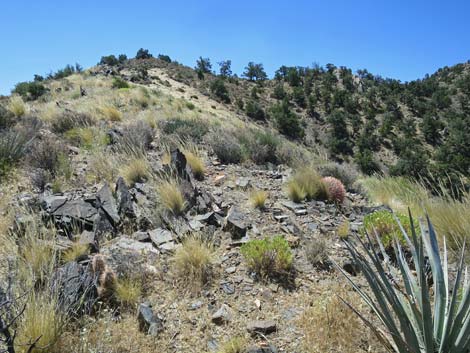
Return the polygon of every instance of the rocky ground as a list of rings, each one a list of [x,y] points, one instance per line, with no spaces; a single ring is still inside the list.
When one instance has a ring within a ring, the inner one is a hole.
[[[193,205],[184,216],[165,220],[157,227],[145,215],[148,208],[155,207],[151,189],[143,182],[131,188],[120,177],[114,186],[103,183],[54,195],[50,190],[37,194],[21,194],[16,201],[37,209],[45,219],[53,221],[60,230],[58,245],[63,249],[71,245],[69,229],[73,234],[77,226],[82,230],[76,240],[88,244],[93,253],[59,268],[59,285],[66,296],[77,296],[84,289],[83,278],[78,282],[72,278],[78,274],[83,275],[95,258],[103,254],[108,270],[120,275],[141,273],[147,293],[139,306],[137,319],[128,322],[132,325],[140,325],[141,331],[154,337],[169,352],[191,352],[214,351],[230,337],[251,334],[251,342],[258,346],[272,348],[254,352],[300,352],[302,348],[302,333],[295,324],[311,300],[328,289],[331,282],[336,281],[347,285],[331,264],[316,267],[308,261],[306,251],[308,244],[321,238],[327,241],[327,251],[332,260],[354,274],[354,269],[337,234],[338,227],[348,221],[351,233],[359,231],[364,214],[371,210],[366,201],[360,194],[348,192],[344,205],[315,201],[296,204],[287,198],[284,188],[292,169],[283,166],[268,168],[238,165],[223,165],[213,158],[209,160],[204,181],[196,181],[185,166],[185,157],[175,151],[172,162],[187,184],[187,192]],[[239,246],[248,240],[281,234],[293,248],[295,276],[290,284],[257,281],[247,268],[240,253]],[[173,274],[171,256],[186,235],[193,232],[200,232],[214,244],[213,276],[209,284],[196,293],[180,285]],[[253,189],[267,191],[269,196],[264,210],[255,209],[250,202],[250,194]],[[121,315],[127,317],[133,314],[116,312],[116,320]],[[104,284],[97,282],[98,292]],[[18,225],[23,221],[18,214]],[[97,294],[88,296],[93,301]],[[72,302],[78,298],[66,298]]]

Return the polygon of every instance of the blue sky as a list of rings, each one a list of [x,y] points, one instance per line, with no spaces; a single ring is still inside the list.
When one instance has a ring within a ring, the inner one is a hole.
[[[355,69],[365,68],[374,73],[403,80],[412,80],[433,72],[440,67],[470,60],[470,26],[469,22],[470,4],[468,0],[429,1],[403,0],[305,1],[295,0],[280,2],[263,0],[213,1],[159,1],[83,0],[79,1],[33,0],[1,0],[0,5],[0,94],[8,94],[16,82],[32,79],[34,73],[43,74],[77,62],[86,67],[96,64],[102,55],[124,53],[132,57],[140,47],[148,48],[153,54],[164,53],[187,65],[193,66],[197,56],[209,57],[215,63],[224,59],[231,59],[234,72],[240,73],[248,61],[262,62],[270,76],[281,65],[309,65],[313,63],[343,65]]]

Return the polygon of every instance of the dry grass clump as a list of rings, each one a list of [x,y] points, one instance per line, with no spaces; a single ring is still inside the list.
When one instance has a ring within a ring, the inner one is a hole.
[[[247,342],[245,338],[241,337],[234,337],[229,340],[223,344],[218,353],[242,353],[246,352],[247,348]]]
[[[167,180],[160,180],[159,184],[157,187],[157,192],[160,200],[164,208],[169,211],[176,215],[178,215],[183,212],[186,205],[183,194],[181,192],[179,183],[174,179]]]
[[[152,104],[154,103],[151,98],[151,96],[148,90],[144,87],[139,87],[138,89],[133,92],[132,99],[131,99],[134,104],[138,106],[142,109],[146,109],[147,108]]]
[[[137,158],[131,160],[121,168],[122,175],[128,184],[133,185],[136,183],[145,181],[149,178],[150,172],[150,168],[147,160],[143,158]]]
[[[26,106],[23,100],[20,96],[12,96],[8,105],[8,109],[17,117],[20,117],[26,114]]]
[[[350,229],[350,224],[348,220],[346,219],[337,227],[336,232],[336,233],[340,239],[347,239],[349,235]]]
[[[201,152],[194,145],[189,147],[183,148],[183,152],[194,176],[198,180],[203,180],[206,169],[203,161],[201,156]]]
[[[97,320],[90,321],[86,328],[81,330],[75,330],[66,333],[62,336],[57,345],[61,352],[76,353],[95,353],[99,352],[114,353],[154,353],[157,351],[169,351],[170,348],[162,341],[158,342],[159,350],[156,350],[157,345],[155,338],[139,331],[138,323],[134,315],[123,314],[120,320],[115,320],[114,314],[104,314]]]
[[[433,225],[440,237],[445,236],[447,242],[451,249],[458,250],[462,245],[464,240],[469,238],[470,230],[470,194],[461,191],[461,197],[457,199],[441,185],[437,182],[435,186],[437,196],[432,196],[421,183],[400,177],[385,177],[381,178],[371,177],[361,181],[367,191],[370,198],[375,201],[389,206],[397,212],[406,213],[409,206],[414,216],[423,216],[425,211],[433,220]]]
[[[119,167],[120,162],[116,155],[102,150],[98,150],[91,155],[89,159],[87,171],[87,177],[90,181],[97,182],[106,181],[111,184],[115,183],[119,175]]]
[[[55,346],[64,328],[66,319],[65,315],[59,308],[56,295],[47,292],[43,293],[32,292],[28,297],[25,310],[20,319],[18,330],[18,335],[16,339],[17,346],[16,348],[17,352],[39,353],[40,352],[59,352]],[[32,350],[30,350],[31,344],[37,341]]]
[[[124,307],[130,309],[135,309],[137,305],[142,294],[142,284],[140,280],[136,278],[129,276],[125,276],[117,279],[115,290],[115,296],[118,302]]]
[[[28,222],[25,231],[25,235],[19,236],[20,242],[18,247],[20,256],[19,272],[19,276],[26,286],[37,283],[44,283],[52,271],[56,263],[56,251],[54,248],[54,241],[56,236],[54,228],[47,228],[39,224],[39,221],[33,218],[33,216],[29,216]]]
[[[368,352],[383,352],[375,338],[355,313],[342,302],[341,298],[350,303],[361,303],[361,299],[358,294],[338,284],[328,288],[322,288],[323,293],[319,296],[315,296],[315,299],[305,311],[299,320],[299,326],[303,334],[303,352],[310,353],[347,353]]]
[[[268,192],[267,192],[263,190],[256,190],[251,193],[250,198],[251,204],[252,202],[253,207],[260,209],[264,209],[265,208],[265,204],[268,197]]]
[[[328,190],[326,185],[322,181],[320,176],[315,170],[311,168],[306,167],[297,171],[288,183],[287,186],[287,192],[288,196],[292,201],[296,202],[300,202],[305,199],[310,200],[314,199],[323,200],[328,199]]]
[[[420,184],[403,177],[369,177],[362,180],[361,183],[365,188],[369,197],[376,202],[380,204],[386,205],[398,211],[405,213],[408,207],[412,207],[412,211],[420,212],[422,202],[429,199],[429,194],[425,188]]]
[[[62,255],[61,254],[61,258],[65,263],[74,261],[78,258],[89,253],[89,246],[84,243],[74,242],[71,247],[64,251]]]
[[[51,128],[53,132],[61,134],[75,128],[82,128],[89,127],[95,124],[95,120],[91,115],[84,113],[69,111],[65,111],[65,112],[52,116],[50,120]]]
[[[319,238],[310,240],[305,249],[306,256],[309,262],[314,266],[319,267],[323,267],[327,266],[328,258],[328,250],[326,241],[322,238]]]
[[[119,110],[114,107],[110,106],[105,106],[105,107],[100,108],[101,112],[106,119],[113,122],[118,122],[122,121],[122,114]]]
[[[188,237],[183,241],[182,246],[178,248],[173,256],[173,263],[176,275],[179,281],[190,288],[192,291],[197,292],[206,284],[210,281],[212,270],[213,253],[212,246],[206,242],[199,235],[193,235]]]

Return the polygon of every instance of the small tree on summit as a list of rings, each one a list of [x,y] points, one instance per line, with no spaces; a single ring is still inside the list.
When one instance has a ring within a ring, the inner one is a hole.
[[[220,67],[219,72],[220,72],[220,76],[225,78],[230,77],[231,77],[232,73],[231,68],[231,60],[226,60],[218,63],[219,67]]]
[[[263,64],[259,63],[255,64],[254,62],[249,62],[243,74],[244,77],[251,81],[259,81],[261,82],[267,79],[267,75],[265,71],[264,70]]]
[[[199,57],[200,58],[196,61],[196,65],[195,69],[198,71],[202,72],[203,74],[207,73],[211,73],[212,67],[212,65],[209,58],[205,58]]]
[[[139,59],[148,59],[153,57],[153,55],[148,51],[150,50],[146,49],[140,48],[137,52],[136,57],[134,58]]]
[[[210,74],[212,69],[212,65],[209,58],[198,57],[200,58],[196,61],[196,65],[195,69],[198,75],[198,78],[202,80],[203,78],[204,80],[204,74]]]

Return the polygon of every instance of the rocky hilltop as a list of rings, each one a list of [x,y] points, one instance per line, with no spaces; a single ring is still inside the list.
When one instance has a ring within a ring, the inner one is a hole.
[[[322,118],[353,107],[339,106],[336,90],[331,108],[326,102],[326,86],[330,78],[356,107],[358,120],[367,134],[368,118],[365,97],[376,98],[376,116],[384,127],[388,109],[395,104],[380,96],[388,89],[406,95],[414,84],[404,85],[367,75],[352,77],[344,68],[280,69],[276,79],[266,81],[258,68],[245,80],[226,73],[215,76],[201,58],[196,71],[181,65],[164,56],[141,58],[103,57],[99,66],[84,70],[71,66],[52,75],[17,85],[13,96],[2,98],[0,108],[0,166],[1,174],[0,255],[0,333],[8,352],[184,352],[337,352],[382,351],[376,338],[363,328],[363,324],[339,297],[361,309],[360,298],[351,288],[339,269],[356,278],[359,285],[366,284],[343,241],[349,237],[364,236],[365,216],[387,214],[387,207],[377,207],[365,196],[362,172],[389,168],[388,163],[415,163],[388,148],[387,140],[381,141],[374,154],[378,169],[369,169],[362,159],[371,149],[355,139],[353,122]],[[318,90],[318,100],[306,103],[300,96],[299,86],[307,99]],[[395,124],[384,136],[404,137]],[[406,110],[402,119],[412,119],[408,107],[401,103],[393,109]],[[436,77],[452,77],[456,68],[443,70]],[[436,107],[438,113],[456,103],[457,95],[449,103]],[[438,98],[423,92],[421,102]],[[387,236],[395,231],[387,225],[381,231]],[[412,138],[423,141],[428,137],[419,133]],[[418,85],[427,85],[432,76]],[[464,64],[460,73],[469,71]],[[423,142],[426,151],[430,142]]]

